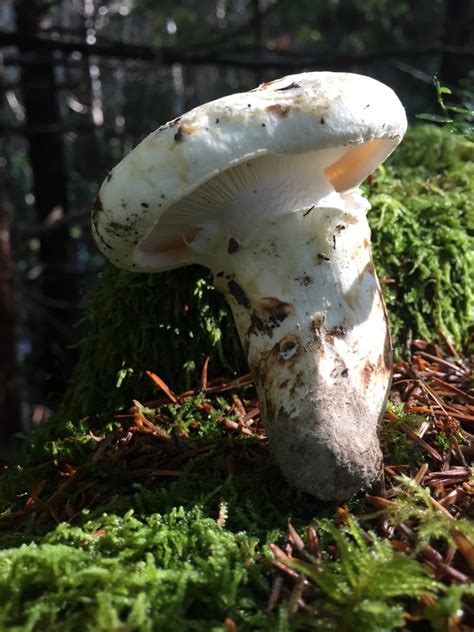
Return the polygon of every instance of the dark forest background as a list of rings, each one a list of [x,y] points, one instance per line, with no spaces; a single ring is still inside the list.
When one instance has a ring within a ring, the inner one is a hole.
[[[433,80],[437,76],[442,85],[461,90],[471,83],[474,54],[474,2],[470,0],[208,0],[3,0],[0,4],[0,444],[20,430],[28,430],[57,408],[78,358],[83,331],[80,323],[88,290],[99,281],[104,262],[91,241],[89,226],[90,205],[108,169],[158,125],[198,104],[234,92],[250,89],[260,82],[290,73],[319,69],[357,72],[374,76],[395,88],[412,119],[420,112],[438,112]]]

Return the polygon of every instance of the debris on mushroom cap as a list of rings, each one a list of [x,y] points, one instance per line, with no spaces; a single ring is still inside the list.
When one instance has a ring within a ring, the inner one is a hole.
[[[343,73],[315,72],[289,76],[264,84],[249,92],[231,95],[203,105],[162,126],[143,141],[110,172],[101,188],[92,212],[93,232],[99,248],[115,265],[137,271],[158,271],[198,262],[216,235],[245,239],[257,225],[271,218],[314,205],[342,208],[367,205],[353,190],[390,154],[400,141],[406,129],[406,117],[402,105],[392,90],[380,82],[365,76]],[[276,183],[279,179],[288,201],[281,194]],[[234,226],[240,225],[241,234],[237,235]]]

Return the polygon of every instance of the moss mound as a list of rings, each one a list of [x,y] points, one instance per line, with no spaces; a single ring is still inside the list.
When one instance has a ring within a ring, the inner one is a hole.
[[[395,348],[400,350],[408,335],[428,339],[439,339],[440,330],[449,336],[459,346],[465,345],[474,325],[474,189],[474,144],[463,137],[453,136],[437,127],[416,127],[408,133],[406,140],[388,161],[386,168],[379,169],[367,194],[373,207],[368,216],[372,230],[374,259],[383,288],[390,319]]]
[[[396,349],[402,349],[408,336],[434,339],[441,330],[461,346],[466,342],[474,321],[474,144],[432,126],[420,127],[410,130],[404,143],[377,173],[366,191],[373,207],[369,217],[373,232],[374,256],[386,299]],[[84,344],[81,358],[61,415],[74,418],[92,414],[98,410],[111,410],[126,404],[133,397],[147,397],[148,383],[143,377],[143,370],[152,369],[179,390],[194,382],[206,356],[212,356],[211,375],[245,372],[246,364],[230,313],[222,297],[216,294],[205,271],[198,267],[157,275],[135,275],[108,267],[102,283],[92,295],[87,319],[89,332]]]

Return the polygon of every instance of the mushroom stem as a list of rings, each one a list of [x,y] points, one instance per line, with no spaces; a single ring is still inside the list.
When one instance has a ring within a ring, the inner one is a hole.
[[[344,499],[375,480],[380,473],[381,457],[377,431],[382,417],[391,379],[391,344],[386,312],[370,251],[370,231],[363,208],[350,212],[335,208],[315,208],[281,216],[276,221],[268,222],[242,243],[231,240],[206,263],[213,271],[216,288],[225,295],[232,309],[239,335],[255,379],[261,410],[273,452],[287,480],[299,489],[325,500]]]

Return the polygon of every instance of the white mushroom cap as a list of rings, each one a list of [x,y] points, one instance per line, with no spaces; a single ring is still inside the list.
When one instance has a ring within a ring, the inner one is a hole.
[[[209,252],[209,244],[216,236],[243,239],[267,219],[310,206],[343,206],[347,202],[364,204],[353,190],[396,148],[406,129],[406,114],[398,98],[390,88],[369,77],[345,73],[315,72],[288,76],[262,85],[249,92],[231,95],[203,105],[164,125],[146,138],[111,171],[102,186],[93,209],[93,232],[99,248],[117,266],[137,271],[160,271],[202,261],[202,253]]]

